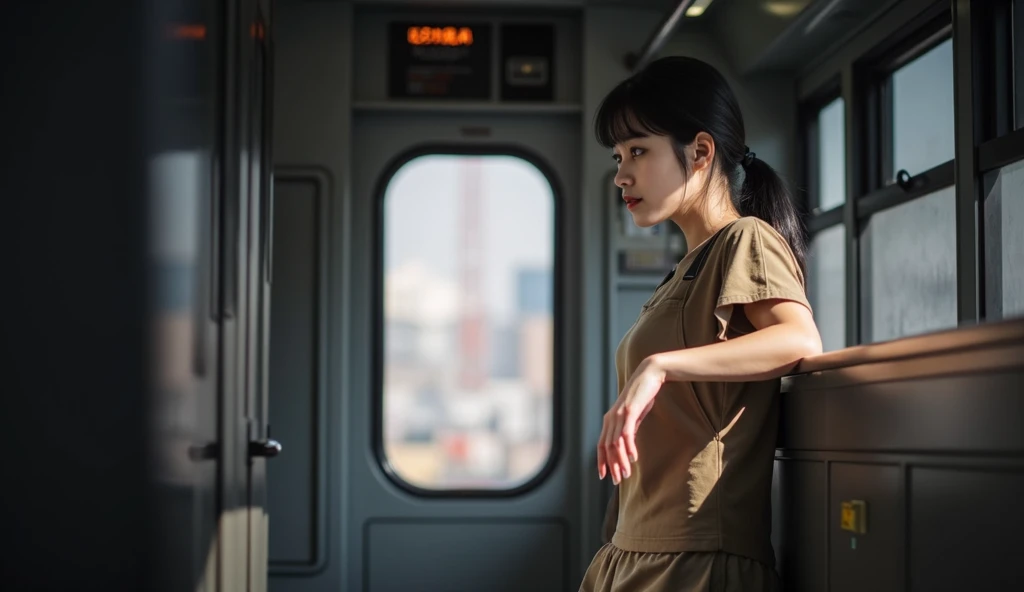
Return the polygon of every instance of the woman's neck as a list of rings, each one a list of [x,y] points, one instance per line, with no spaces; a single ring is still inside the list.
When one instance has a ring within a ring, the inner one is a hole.
[[[717,204],[719,205],[705,207],[697,206],[689,211],[678,214],[672,218],[684,235],[689,252],[698,247],[718,231],[725,226],[741,217],[727,196],[708,196],[712,198],[704,204]]]

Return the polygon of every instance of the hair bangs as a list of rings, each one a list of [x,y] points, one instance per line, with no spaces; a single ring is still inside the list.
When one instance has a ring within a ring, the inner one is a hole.
[[[668,135],[668,131],[656,123],[649,114],[653,109],[641,98],[643,93],[638,93],[633,80],[627,80],[622,83],[609,94],[600,105],[595,120],[595,135],[602,146],[609,148],[632,139],[652,135]]]

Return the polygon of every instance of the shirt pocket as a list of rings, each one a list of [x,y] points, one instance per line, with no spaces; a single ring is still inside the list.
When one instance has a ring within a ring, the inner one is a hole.
[[[657,353],[682,349],[685,345],[682,339],[682,300],[678,298],[664,298],[648,306],[644,307],[633,329],[631,337],[632,346],[636,351],[641,352],[643,357]]]

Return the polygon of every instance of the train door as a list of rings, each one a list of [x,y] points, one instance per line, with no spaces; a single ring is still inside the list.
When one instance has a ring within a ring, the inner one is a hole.
[[[353,199],[351,207],[351,267],[348,395],[344,404],[342,484],[346,510],[341,524],[348,590],[569,590],[575,573],[579,455],[572,434],[578,401],[570,395],[565,335],[571,316],[567,261],[579,181],[579,114],[550,112],[420,113],[371,108],[357,110],[353,123]]]
[[[225,394],[220,365],[224,246],[221,229],[225,191],[221,183],[224,161],[225,79],[226,2],[183,1],[160,4],[156,17],[158,40],[156,47],[159,76],[153,78],[159,114],[153,118],[153,153],[150,162],[151,221],[154,240],[150,250],[155,272],[153,279],[155,354],[154,440],[160,531],[177,535],[161,538],[157,565],[159,589],[215,591],[221,566],[218,483],[227,467],[222,451],[221,423]]]
[[[247,464],[248,591],[261,591],[267,589],[269,518],[267,511],[266,462],[281,452],[281,444],[271,438],[268,410],[268,360],[270,329],[270,286],[272,278],[272,204],[273,186],[271,178],[272,48],[270,0],[258,0],[249,4],[252,11],[243,20],[243,43],[251,49],[250,57],[244,61],[252,67],[248,78],[248,93],[251,98],[248,121],[250,127],[248,147],[248,195],[249,255],[247,259],[248,321],[251,333],[247,345],[248,385],[245,403]]]
[[[270,116],[269,91],[271,83],[270,8],[269,0],[246,0],[228,5],[228,54],[231,67],[225,77],[228,100],[225,121],[224,225],[225,262],[222,307],[224,337],[222,343],[224,409],[222,424],[222,504],[220,529],[221,589],[266,590],[268,522],[266,510],[266,461],[281,451],[281,445],[270,438],[267,410],[267,351],[269,335],[270,234],[271,197],[269,135]]]
[[[248,575],[250,592],[267,589],[269,521],[267,510],[266,461],[281,452],[281,445],[271,437],[268,413],[268,361],[270,329],[270,286],[272,278],[272,216],[271,145],[272,49],[270,0],[259,0],[251,5],[254,11],[244,22],[248,23],[247,43],[252,50],[249,94],[253,100],[248,120],[251,131],[249,143],[249,222],[250,230],[248,270],[250,297],[249,323],[254,332],[248,343],[251,387],[246,390],[246,425],[248,484]]]

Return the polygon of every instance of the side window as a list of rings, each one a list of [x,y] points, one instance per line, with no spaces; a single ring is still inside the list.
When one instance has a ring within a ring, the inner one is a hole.
[[[995,321],[1024,315],[1024,233],[1020,232],[1024,224],[1024,133],[1024,0],[1004,0],[993,4],[995,11],[989,15],[991,28],[989,37],[993,40],[993,61],[997,63],[987,83],[991,90],[992,102],[980,106],[981,111],[994,115],[1000,123],[991,140],[979,147],[979,168],[983,181],[981,230],[984,249],[984,312],[986,320]]]
[[[810,243],[807,266],[808,284],[808,297],[814,312],[815,321],[818,327],[824,351],[832,351],[844,348],[846,344],[845,252],[846,238],[844,225],[840,224],[828,228],[815,234]]]
[[[954,137],[954,107],[953,46],[952,39],[948,39],[892,73],[890,81],[892,102],[892,169],[894,173],[904,169],[912,176],[954,159],[955,148]]]
[[[876,342],[956,327],[957,321],[955,189],[951,186],[940,191],[882,211],[872,216],[861,235],[861,297],[864,304],[862,327],[864,342]]]
[[[1021,230],[1024,226],[1024,161],[1019,160],[1014,163],[988,173],[984,179],[984,203],[985,277],[985,310],[987,320],[997,320],[1024,315],[1024,234]]]
[[[842,343],[858,344],[890,340],[954,328],[961,324],[1024,317],[1024,236],[1019,230],[1024,218],[1024,92],[1024,0],[998,0],[984,3],[932,3],[910,18],[909,14],[882,17],[826,65],[812,69],[800,82],[802,132],[810,246],[808,261],[808,290],[826,350],[836,349]],[[849,125],[842,127],[844,109],[852,111]],[[842,155],[841,149],[854,146],[855,154]]]
[[[457,490],[502,491],[525,485],[542,471],[553,455],[555,340],[555,194],[549,181],[537,167],[521,158],[504,155],[475,156],[435,154],[414,158],[399,169],[388,182],[383,199],[383,283],[381,427],[383,459],[392,475],[404,484],[425,492]]]
[[[845,105],[842,97],[809,106],[810,111],[807,130],[810,149],[807,158],[809,197],[813,218],[810,225],[812,230],[808,260],[808,293],[825,352],[846,347],[846,323],[845,316],[846,302],[845,253],[846,247],[845,228],[842,224],[841,209],[846,200],[846,164]]]
[[[916,179],[913,188],[885,187],[861,199],[873,210],[861,223],[860,247],[861,341],[877,342],[955,327],[958,323],[957,310],[956,196],[952,175],[919,175],[927,171],[952,169],[955,150],[953,99],[954,95],[952,39],[945,39],[909,60],[890,73],[885,83],[891,116],[882,118],[882,146],[884,178],[892,179],[897,171],[905,171]]]
[[[816,188],[817,208],[821,211],[827,211],[844,204],[846,200],[845,147],[845,105],[842,98],[836,98],[820,110],[817,117],[817,164],[818,179]]]

